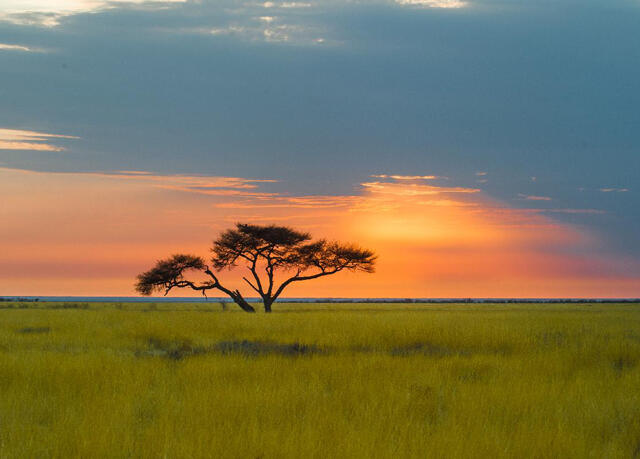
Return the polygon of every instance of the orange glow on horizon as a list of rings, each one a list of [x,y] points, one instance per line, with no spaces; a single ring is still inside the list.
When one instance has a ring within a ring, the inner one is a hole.
[[[284,224],[309,231],[315,236],[356,242],[379,253],[377,274],[345,274],[299,284],[286,292],[287,297],[640,297],[640,267],[636,262],[606,254],[597,238],[529,209],[513,209],[472,188],[434,185],[437,177],[377,175],[374,182],[363,183],[361,193],[348,196],[295,196],[261,191],[263,180],[217,177],[162,176],[139,171],[111,173],[41,173],[0,168],[3,200],[0,210],[0,295],[133,295],[134,276],[150,267],[155,260],[179,251],[206,256],[212,239],[222,230],[239,221]],[[243,288],[240,270],[222,274],[231,286]],[[190,291],[177,291],[175,296],[192,296]]]

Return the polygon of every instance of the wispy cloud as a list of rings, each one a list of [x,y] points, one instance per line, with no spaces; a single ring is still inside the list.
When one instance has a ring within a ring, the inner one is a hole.
[[[0,51],[10,51],[31,52],[37,52],[41,50],[22,45],[12,44],[0,43]]]
[[[519,193],[518,196],[519,199],[531,201],[552,201],[552,198],[547,196],[529,195]]]
[[[627,188],[600,188],[599,191],[602,192],[606,193],[617,192],[627,192],[630,190]]]
[[[118,9],[136,9],[153,10],[176,9],[185,20],[182,24],[154,27],[154,30],[185,34],[197,34],[233,37],[244,41],[278,43],[285,43],[299,45],[331,45],[339,42],[328,37],[326,28],[311,20],[306,10],[313,10],[319,8],[315,2],[279,2],[247,0],[219,0],[208,2],[181,0],[61,0],[57,1],[41,0],[7,0],[0,3],[0,20],[18,25],[49,27],[60,27],[65,18],[80,14],[97,13]],[[327,7],[338,3],[329,2],[322,5]],[[201,18],[194,22],[193,17]]]
[[[191,33],[218,36],[234,37],[240,40],[252,42],[286,43],[296,45],[324,45],[334,43],[325,37],[326,31],[315,25],[304,24],[297,18],[290,17],[285,14],[275,15],[265,15],[258,12],[247,11],[243,9],[240,13],[236,14],[224,25],[213,27],[200,27],[179,29],[179,33]]]
[[[0,21],[8,22],[19,25],[32,25],[47,27],[53,27],[58,26],[63,18],[77,14],[90,13],[121,7],[142,6],[154,6],[160,8],[166,7],[167,4],[178,3],[185,3],[187,0],[56,0],[4,0],[0,6]]]
[[[277,196],[277,194],[258,191],[259,186],[266,183],[276,183],[276,180],[264,179],[252,179],[236,177],[211,176],[201,175],[157,174],[146,171],[112,171],[90,172],[40,172],[22,169],[12,169],[0,167],[0,169],[8,172],[28,174],[53,174],[75,176],[85,176],[146,184],[168,190],[207,195],[246,197],[256,198]]]
[[[332,26],[321,18],[329,12],[342,8],[349,4],[365,9],[371,6],[392,4],[402,8],[439,9],[455,9],[467,6],[468,2],[460,0],[371,0],[273,1],[239,0],[218,0],[206,2],[197,0],[4,0],[0,6],[0,20],[18,25],[37,26],[52,28],[60,26],[66,18],[79,14],[96,13],[118,9],[135,9],[156,10],[177,8],[184,13],[183,18],[188,18],[181,24],[162,26],[153,29],[177,33],[196,33],[231,37],[247,41],[302,45],[340,45],[343,40],[331,35]],[[314,15],[322,11],[320,17]]]
[[[468,6],[469,2],[460,0],[394,0],[397,4],[405,6],[409,6],[425,8],[436,8],[455,9],[462,8]]]
[[[312,4],[308,2],[278,2],[266,1],[261,5],[265,8],[286,8],[284,9],[293,8],[308,8],[312,6]]]
[[[430,196],[451,193],[462,193],[467,194],[480,192],[479,189],[460,187],[452,187],[429,185],[420,182],[426,180],[446,179],[446,177],[431,175],[402,175],[376,174],[369,177],[381,179],[376,181],[366,182],[360,184],[366,192],[382,195],[401,196],[405,197],[412,196]]]
[[[52,151],[56,152],[65,150],[66,148],[49,143],[51,139],[78,139],[78,137],[66,135],[52,134],[33,131],[9,129],[0,129],[0,150],[20,150],[43,151]]]
[[[344,211],[345,208],[349,208],[359,203],[362,199],[358,196],[320,196],[316,195],[304,196],[286,196],[275,194],[256,196],[249,196],[246,200],[218,203],[214,207],[229,209],[259,209],[263,210],[268,209],[308,209],[312,210],[323,209],[330,209]]]
[[[564,209],[540,209],[541,212],[557,213],[572,214],[590,214],[595,215],[606,214],[606,211],[597,209],[576,209],[566,208]]]
[[[276,183],[276,180],[266,179],[250,179],[235,177],[209,176],[170,174],[156,174],[146,171],[117,171],[115,172],[104,172],[100,173],[92,172],[88,172],[87,174],[99,175],[107,177],[145,181],[159,183],[170,183],[176,185],[181,185],[187,188],[197,190],[205,190],[209,188],[250,189],[256,189],[261,183]]]
[[[361,183],[361,186],[370,192],[388,194],[399,196],[435,195],[449,193],[477,193],[481,190],[472,188],[458,187],[443,187],[412,183],[392,183],[375,181],[377,182],[367,182]]]
[[[405,180],[409,181],[416,180],[427,180],[446,179],[446,177],[439,176],[433,175],[395,175],[379,174],[374,175],[370,175],[370,177],[375,178],[389,179],[398,180]]]

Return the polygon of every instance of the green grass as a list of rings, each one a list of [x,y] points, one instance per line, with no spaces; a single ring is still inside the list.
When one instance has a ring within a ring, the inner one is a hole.
[[[0,303],[0,457],[176,457],[286,458],[375,457],[567,457],[624,458],[640,456],[640,306],[631,304],[581,305],[461,305],[279,304],[272,315],[222,311],[219,304],[91,304],[77,308],[47,303],[14,304]]]

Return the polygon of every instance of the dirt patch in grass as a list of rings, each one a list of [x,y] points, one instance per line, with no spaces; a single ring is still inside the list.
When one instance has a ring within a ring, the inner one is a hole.
[[[17,333],[26,334],[36,334],[49,333],[51,329],[49,328],[51,327],[26,327],[21,329],[17,330]]]
[[[433,357],[442,357],[454,355],[466,355],[470,353],[467,351],[454,349],[444,346],[437,345],[426,342],[419,343],[414,343],[407,345],[400,346],[392,348],[390,352],[391,356],[400,357],[411,356],[420,354]]]
[[[186,339],[166,339],[154,337],[145,338],[146,346],[135,351],[135,355],[139,357],[162,357],[174,360],[181,360],[185,358],[204,354],[233,355],[238,355],[250,358],[272,355],[277,355],[287,357],[298,357],[316,355],[328,355],[341,352],[346,350],[354,354],[362,354],[379,353],[397,357],[424,356],[430,358],[440,358],[458,356],[466,357],[483,351],[456,348],[425,342],[420,342],[388,348],[381,348],[366,346],[351,346],[345,349],[296,342],[290,343],[284,343],[272,341],[250,340],[230,340],[220,341],[207,346],[197,345]],[[488,352],[497,353],[504,353],[503,349],[497,350],[492,349]]]
[[[266,342],[242,340],[243,341],[225,341],[217,343],[212,349],[223,354],[240,354],[248,356],[254,356],[272,354],[287,356],[298,356],[327,353],[326,351],[314,345],[309,345],[297,343],[288,343]]]
[[[139,357],[151,357],[156,356],[178,361],[188,357],[206,354],[239,355],[247,357],[255,357],[269,355],[277,355],[291,357],[306,356],[316,354],[324,354],[328,351],[317,346],[298,343],[285,343],[242,340],[222,341],[210,346],[196,346],[185,340],[165,340],[152,337],[147,340],[148,345],[146,349],[136,351],[135,355]]]
[[[629,356],[621,356],[612,360],[612,366],[615,372],[620,373],[625,372],[623,371],[633,369],[637,364],[637,360]]]

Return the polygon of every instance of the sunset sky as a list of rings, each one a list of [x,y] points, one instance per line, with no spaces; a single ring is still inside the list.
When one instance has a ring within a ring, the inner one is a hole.
[[[0,0],[0,295],[133,295],[134,278],[158,259],[179,251],[207,256],[213,237],[236,222],[278,223],[306,230],[319,237],[356,242],[379,253],[376,274],[345,274],[294,286],[287,296],[354,297],[640,297],[640,2],[633,0],[388,0],[216,1]],[[240,272],[221,276],[241,288]]]

